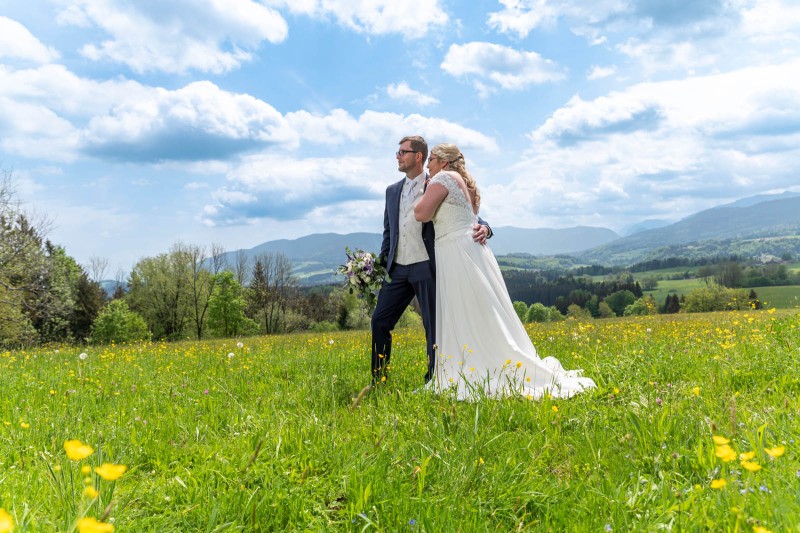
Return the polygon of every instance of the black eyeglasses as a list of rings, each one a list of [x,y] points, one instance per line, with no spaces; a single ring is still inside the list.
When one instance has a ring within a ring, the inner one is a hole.
[[[401,149],[396,152],[396,156],[398,157],[402,157],[409,153],[419,153],[419,151],[413,150],[405,150]]]

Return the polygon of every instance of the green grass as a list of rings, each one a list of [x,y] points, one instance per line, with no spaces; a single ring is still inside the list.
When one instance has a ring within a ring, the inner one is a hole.
[[[776,286],[774,287],[758,287],[754,288],[760,300],[765,303],[770,307],[774,307],[780,309],[796,309],[800,308],[800,286]]]
[[[653,290],[644,291],[645,296],[648,294],[653,296],[659,306],[663,305],[667,295],[675,294],[679,295],[687,295],[694,290],[708,287],[702,279],[696,278],[691,279],[671,280],[659,280],[657,288]]]
[[[0,508],[12,515],[18,531],[71,531],[81,515],[101,517],[106,508],[118,531],[605,531],[753,531],[759,524],[773,531],[795,530],[800,522],[798,430],[800,335],[800,315],[791,313],[754,311],[698,315],[682,315],[531,325],[529,332],[542,356],[557,356],[567,368],[583,368],[599,388],[569,400],[515,398],[461,402],[430,394],[415,394],[424,373],[423,337],[419,329],[398,331],[390,381],[357,401],[353,399],[368,381],[368,332],[250,338],[239,348],[231,341],[162,343],[87,349],[65,347],[0,353]],[[761,470],[753,473],[716,457],[712,435],[728,437],[737,453],[753,451]],[[125,464],[130,470],[114,483],[80,473],[82,465]],[[63,442],[75,438],[96,448],[89,458],[75,463],[66,457]],[[97,500],[82,496],[84,477],[100,491]],[[784,444],[786,455],[772,460],[763,449]],[[726,479],[726,488],[710,489],[713,479]]]

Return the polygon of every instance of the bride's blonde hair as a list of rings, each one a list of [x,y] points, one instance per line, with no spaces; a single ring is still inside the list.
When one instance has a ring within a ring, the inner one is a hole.
[[[461,175],[464,180],[473,202],[476,209],[480,207],[480,194],[475,180],[466,169],[464,156],[455,144],[447,143],[442,143],[433,147],[430,152],[437,157],[448,163],[446,170],[452,170]]]

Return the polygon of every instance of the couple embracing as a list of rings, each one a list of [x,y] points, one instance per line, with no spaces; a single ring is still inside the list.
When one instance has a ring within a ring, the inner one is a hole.
[[[540,358],[513,307],[497,262],[485,241],[493,235],[489,225],[478,216],[480,196],[475,180],[467,171],[463,155],[454,144],[440,144],[432,148],[428,158],[428,145],[422,137],[411,136],[402,138],[396,155],[399,169],[406,177],[386,188],[383,239],[379,258],[391,278],[382,285],[372,319],[372,380],[374,385],[385,380],[391,361],[392,331],[413,298],[417,297],[426,334],[428,362],[424,388],[437,392],[452,391],[459,400],[479,397],[519,395],[536,398],[548,393],[555,397],[568,397],[595,385],[591,379],[580,376],[580,371],[566,371],[555,357]],[[423,171],[426,160],[429,173]]]

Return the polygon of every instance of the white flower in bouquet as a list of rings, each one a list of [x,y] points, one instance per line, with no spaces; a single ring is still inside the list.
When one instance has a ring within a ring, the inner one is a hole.
[[[346,254],[347,260],[345,264],[341,265],[338,271],[347,277],[346,287],[348,287],[351,293],[355,292],[359,298],[365,299],[370,307],[374,308],[377,298],[377,293],[387,276],[385,268],[379,264],[377,256],[373,253],[360,250],[353,252],[346,247]]]

